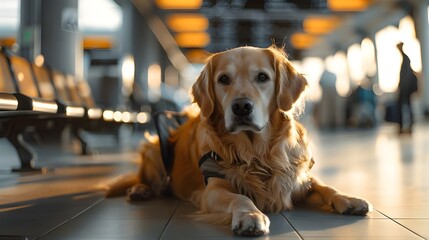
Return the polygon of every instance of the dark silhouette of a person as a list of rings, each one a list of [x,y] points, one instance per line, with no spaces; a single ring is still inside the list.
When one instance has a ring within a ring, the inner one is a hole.
[[[411,103],[411,94],[417,90],[417,80],[415,75],[411,67],[409,57],[404,53],[403,48],[403,44],[402,42],[396,45],[401,54],[403,59],[401,66],[400,73],[400,77],[398,87],[398,103],[397,101],[399,112],[399,133],[412,133],[412,126],[414,121]]]

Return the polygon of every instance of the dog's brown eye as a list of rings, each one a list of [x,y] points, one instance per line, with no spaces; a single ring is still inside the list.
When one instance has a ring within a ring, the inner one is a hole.
[[[229,77],[225,75],[221,75],[223,76],[220,76],[218,81],[220,81],[218,82],[224,85],[227,85],[231,83],[229,82],[231,82]]]
[[[269,80],[269,77],[264,73],[259,73],[258,76],[258,80],[257,78],[258,82],[265,82]]]

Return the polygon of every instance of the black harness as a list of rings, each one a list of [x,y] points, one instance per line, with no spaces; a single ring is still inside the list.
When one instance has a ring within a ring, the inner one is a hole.
[[[168,111],[164,111],[153,114],[154,121],[156,129],[158,133],[161,153],[162,158],[164,167],[169,177],[171,173],[174,160],[174,146],[169,140],[170,132],[180,126],[186,119],[184,115],[180,113]],[[214,151],[210,151],[202,156],[199,162],[199,166],[207,185],[208,178],[212,177],[225,178],[220,172],[223,168],[217,163],[223,159]]]
[[[158,112],[153,114],[154,121],[155,125],[159,138],[161,154],[164,166],[168,176],[170,177],[174,159],[174,146],[169,140],[170,132],[175,129],[179,127],[187,118],[182,114],[177,112],[167,111]]]

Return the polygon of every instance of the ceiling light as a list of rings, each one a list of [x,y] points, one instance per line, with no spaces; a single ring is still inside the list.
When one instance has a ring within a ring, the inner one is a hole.
[[[207,18],[200,14],[176,14],[169,16],[167,19],[167,24],[172,31],[177,32],[199,32],[204,31],[208,28],[209,24],[209,22]]]
[[[367,9],[370,4],[371,4],[372,0],[328,0],[328,8],[333,11],[361,11]]]
[[[83,45],[84,49],[110,49],[112,48],[114,44],[112,38],[107,36],[88,36],[83,38]]]
[[[202,4],[202,0],[157,0],[155,1],[157,6],[162,9],[197,9],[201,8]]]
[[[312,34],[325,34],[330,32],[334,29],[340,24],[340,20],[338,17],[330,16],[312,16],[314,17],[309,17],[304,20],[303,23],[303,27],[305,32]]]
[[[193,32],[191,33],[179,33],[175,35],[175,39],[179,47],[190,48],[202,48],[206,46],[210,43],[210,36],[205,32]]]
[[[305,49],[311,47],[317,41],[317,37],[316,36],[304,33],[294,33],[291,37],[291,42],[294,47],[298,49]]]

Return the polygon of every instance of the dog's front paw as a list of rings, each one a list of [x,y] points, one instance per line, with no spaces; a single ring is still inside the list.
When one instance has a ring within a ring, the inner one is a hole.
[[[358,198],[340,194],[337,194],[332,197],[331,202],[331,207],[336,211],[342,214],[353,215],[365,215],[368,213],[373,211],[373,206],[367,201],[363,199]]]
[[[137,184],[127,189],[127,197],[129,201],[140,201],[148,199],[151,197],[152,197],[152,192],[150,188],[146,185],[142,184]]]
[[[254,211],[250,212],[234,212],[232,222],[232,230],[237,234],[245,236],[258,236],[263,235],[269,233],[269,229],[270,221],[267,216],[262,213],[258,211]]]

